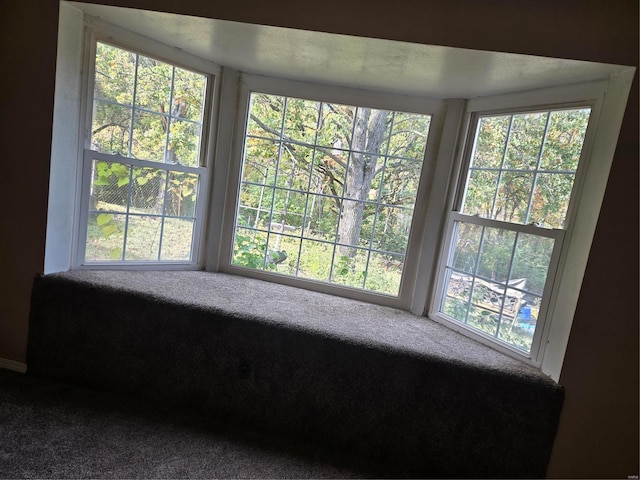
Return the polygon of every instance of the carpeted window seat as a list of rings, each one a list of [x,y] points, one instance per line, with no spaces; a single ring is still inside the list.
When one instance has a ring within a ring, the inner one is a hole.
[[[200,272],[78,271],[36,277],[33,288],[28,353],[28,373],[181,407],[200,412],[206,420],[237,423],[328,446],[366,458],[396,474],[429,477],[544,477],[557,427],[563,396],[562,388],[535,369],[481,345],[434,322],[401,311],[231,275]]]

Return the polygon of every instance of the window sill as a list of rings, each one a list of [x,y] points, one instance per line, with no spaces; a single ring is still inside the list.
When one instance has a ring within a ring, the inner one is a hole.
[[[490,348],[427,318],[414,315],[405,311],[259,280],[229,274],[198,271],[161,271],[80,270],[49,275],[77,282],[154,297],[164,302],[223,312],[228,315],[283,328],[301,331],[367,347],[437,361],[455,363],[460,367],[494,372],[499,375],[512,375],[540,381],[552,381],[538,369]]]

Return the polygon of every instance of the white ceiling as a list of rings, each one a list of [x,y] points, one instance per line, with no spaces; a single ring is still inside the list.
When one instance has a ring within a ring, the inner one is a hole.
[[[626,67],[588,62],[418,44],[259,25],[100,5],[69,2],[74,6],[93,16],[208,60],[246,72],[303,81],[312,80],[338,85],[429,96],[437,98],[471,98],[572,83],[604,79]]]

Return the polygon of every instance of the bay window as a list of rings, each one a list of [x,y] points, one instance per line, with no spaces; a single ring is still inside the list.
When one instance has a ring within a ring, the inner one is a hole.
[[[352,71],[343,82],[322,77],[296,78],[294,70],[257,73],[229,67],[81,15],[59,32],[76,36],[59,50],[82,80],[81,86],[57,84],[56,112],[65,112],[62,121],[54,119],[50,213],[47,236],[47,272],[76,268],[202,269],[244,275],[403,309],[439,322],[558,376],[584,270],[632,74],[606,70],[608,77],[579,79],[567,86],[566,77],[535,89],[514,88],[502,93],[465,79],[466,91],[451,96],[444,77],[422,93],[416,80],[411,92],[392,84],[390,70],[382,75],[386,88],[371,88],[375,75],[368,75],[363,86],[352,84],[361,72]],[[76,110],[59,106],[76,94]],[[84,64],[74,57],[81,57],[80,38],[86,42]]]

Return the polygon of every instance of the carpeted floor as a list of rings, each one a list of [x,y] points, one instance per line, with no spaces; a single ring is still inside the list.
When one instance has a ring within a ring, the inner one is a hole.
[[[380,477],[380,472],[372,474],[357,460],[307,444],[294,443],[259,432],[227,427],[223,425],[204,425],[199,417],[142,402],[0,369],[0,478],[349,478]]]

